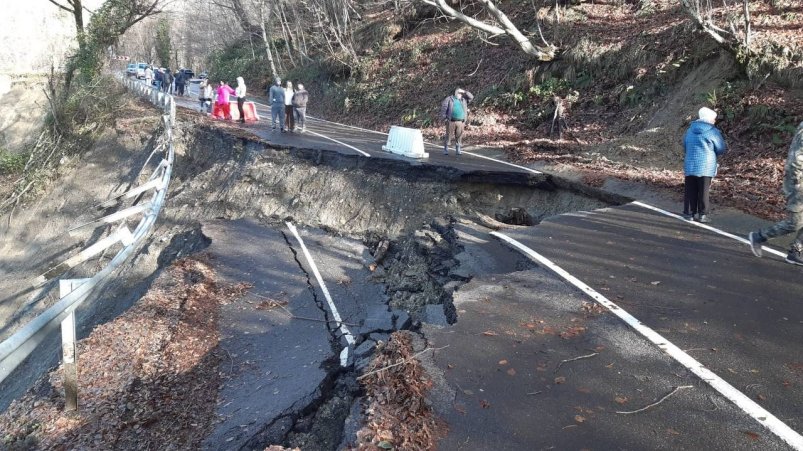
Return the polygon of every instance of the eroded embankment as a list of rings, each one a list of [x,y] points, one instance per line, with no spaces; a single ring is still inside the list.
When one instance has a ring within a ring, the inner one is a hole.
[[[356,372],[368,367],[373,348],[395,329],[417,330],[421,322],[453,323],[459,320],[452,304],[452,292],[472,277],[454,227],[459,222],[475,222],[493,227],[495,221],[533,225],[548,216],[609,205],[609,199],[565,188],[566,183],[543,176],[535,177],[522,173],[462,172],[453,168],[412,166],[403,161],[358,157],[324,151],[274,148],[264,142],[236,137],[216,127],[185,120],[177,126],[175,171],[166,208],[151,241],[134,261],[155,258],[160,268],[207,245],[209,240],[201,235],[201,224],[210,220],[250,218],[267,228],[280,230],[288,217],[301,226],[325,231],[330,236],[357,240],[365,246],[364,265],[373,284],[380,284],[384,290],[380,314],[388,315],[387,321],[378,318],[374,329],[363,316],[357,335]],[[333,449],[355,437],[355,431],[343,432],[343,417],[359,418],[360,393],[355,371],[333,367],[311,401],[282,413],[281,434],[273,436],[268,422],[247,446],[258,447],[272,442],[312,449]],[[150,281],[162,270],[156,269]],[[333,347],[341,346],[333,339]]]
[[[593,209],[608,205],[612,200],[560,188],[569,186],[546,176],[538,177],[518,172],[463,172],[453,168],[412,166],[403,161],[377,158],[365,158],[331,152],[294,149],[276,149],[263,142],[235,137],[205,126],[186,124],[177,135],[176,184],[171,197],[172,215],[183,218],[292,218],[300,223],[353,237],[379,236],[397,238],[438,217],[475,217],[479,214],[503,220],[515,209],[523,209],[535,223],[548,216],[573,211]]]
[[[448,302],[456,282],[466,281],[468,276],[459,271],[460,262],[453,257],[459,252],[459,244],[450,229],[450,222],[466,220],[487,224],[497,221],[531,226],[552,215],[604,207],[613,201],[604,194],[560,180],[517,172],[463,172],[454,168],[414,166],[399,160],[355,157],[334,152],[270,147],[268,143],[236,137],[213,127],[185,122],[177,134],[177,157],[174,187],[166,214],[171,221],[186,223],[216,218],[233,219],[254,218],[266,224],[289,218],[302,225],[322,229],[333,235],[361,239],[374,253],[378,247],[386,265],[378,265],[378,276],[386,286],[390,307],[407,310],[418,320],[425,305],[444,304],[449,323],[456,320]]]
[[[322,229],[330,235],[360,240],[369,251],[364,264],[372,273],[370,279],[384,287],[386,307],[377,312],[372,308],[356,330],[355,370],[344,371],[334,366],[329,369],[332,375],[319,389],[317,396],[304,408],[282,413],[280,433],[274,421],[247,443],[256,447],[274,443],[313,449],[334,449],[357,440],[354,422],[358,424],[363,394],[354,377],[371,367],[372,352],[393,330],[406,329],[417,331],[422,322],[448,324],[459,320],[451,299],[454,291],[474,274],[464,266],[467,257],[454,229],[456,222],[477,222],[492,227],[496,221],[533,226],[546,217],[580,210],[590,210],[610,205],[612,200],[585,187],[574,187],[567,182],[519,173],[467,173],[448,167],[423,167],[396,160],[357,157],[319,150],[276,148],[264,142],[233,136],[208,125],[185,124],[178,134],[175,187],[167,213],[172,222],[185,224],[217,218],[228,219],[253,218],[269,228],[282,228],[284,218],[306,227]],[[348,416],[351,430],[344,430],[344,418]],[[341,346],[333,339],[333,349]]]

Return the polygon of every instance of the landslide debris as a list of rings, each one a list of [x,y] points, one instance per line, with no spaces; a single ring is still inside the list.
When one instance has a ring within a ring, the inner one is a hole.
[[[392,334],[388,343],[379,350],[372,363],[360,379],[365,391],[363,409],[366,414],[364,425],[356,434],[357,440],[349,449],[363,451],[382,449],[417,450],[435,449],[437,442],[446,432],[446,425],[436,417],[426,398],[432,384],[421,363],[416,359],[413,334],[407,331],[400,331]]]

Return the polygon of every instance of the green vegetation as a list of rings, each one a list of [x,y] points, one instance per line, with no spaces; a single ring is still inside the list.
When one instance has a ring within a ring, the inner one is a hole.
[[[11,153],[4,149],[0,149],[0,175],[18,173],[22,171],[29,156],[28,154],[22,153]]]
[[[170,24],[166,18],[162,17],[158,23],[156,33],[156,53],[162,67],[170,68],[171,53]]]

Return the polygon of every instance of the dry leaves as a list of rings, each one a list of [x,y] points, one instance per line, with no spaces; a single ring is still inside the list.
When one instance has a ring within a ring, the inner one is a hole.
[[[365,373],[401,362],[407,362],[383,371],[370,374],[361,381],[365,389],[365,410],[368,414],[363,427],[357,434],[358,442],[353,449],[362,451],[375,450],[385,444],[399,450],[408,449],[433,449],[438,439],[444,435],[446,426],[436,418],[431,408],[426,401],[426,396],[432,385],[420,363],[413,357],[412,340],[409,332],[401,331],[392,334],[386,346],[377,353],[370,367],[366,368]]]
[[[59,368],[43,378],[25,396],[14,402],[0,418],[0,428],[4,433],[4,445],[12,446],[34,443],[40,449],[198,449],[213,425],[219,379],[217,367],[221,357],[215,352],[219,338],[217,327],[219,305],[245,292],[247,285],[226,285],[217,283],[213,271],[206,258],[202,257],[178,260],[157,279],[151,289],[126,313],[113,321],[97,327],[89,337],[79,342],[79,416],[66,416],[63,412],[62,380]]]

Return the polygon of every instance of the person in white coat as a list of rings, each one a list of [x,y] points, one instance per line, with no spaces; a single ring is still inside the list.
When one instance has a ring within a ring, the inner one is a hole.
[[[293,85],[291,81],[287,80],[284,90],[285,118],[286,130],[293,131],[295,126],[295,122],[294,118],[292,100],[294,93]]]
[[[246,86],[243,77],[237,77],[237,86],[235,90],[235,94],[237,98],[237,103],[239,115],[239,122],[244,124],[245,120],[244,104],[246,100]]]

